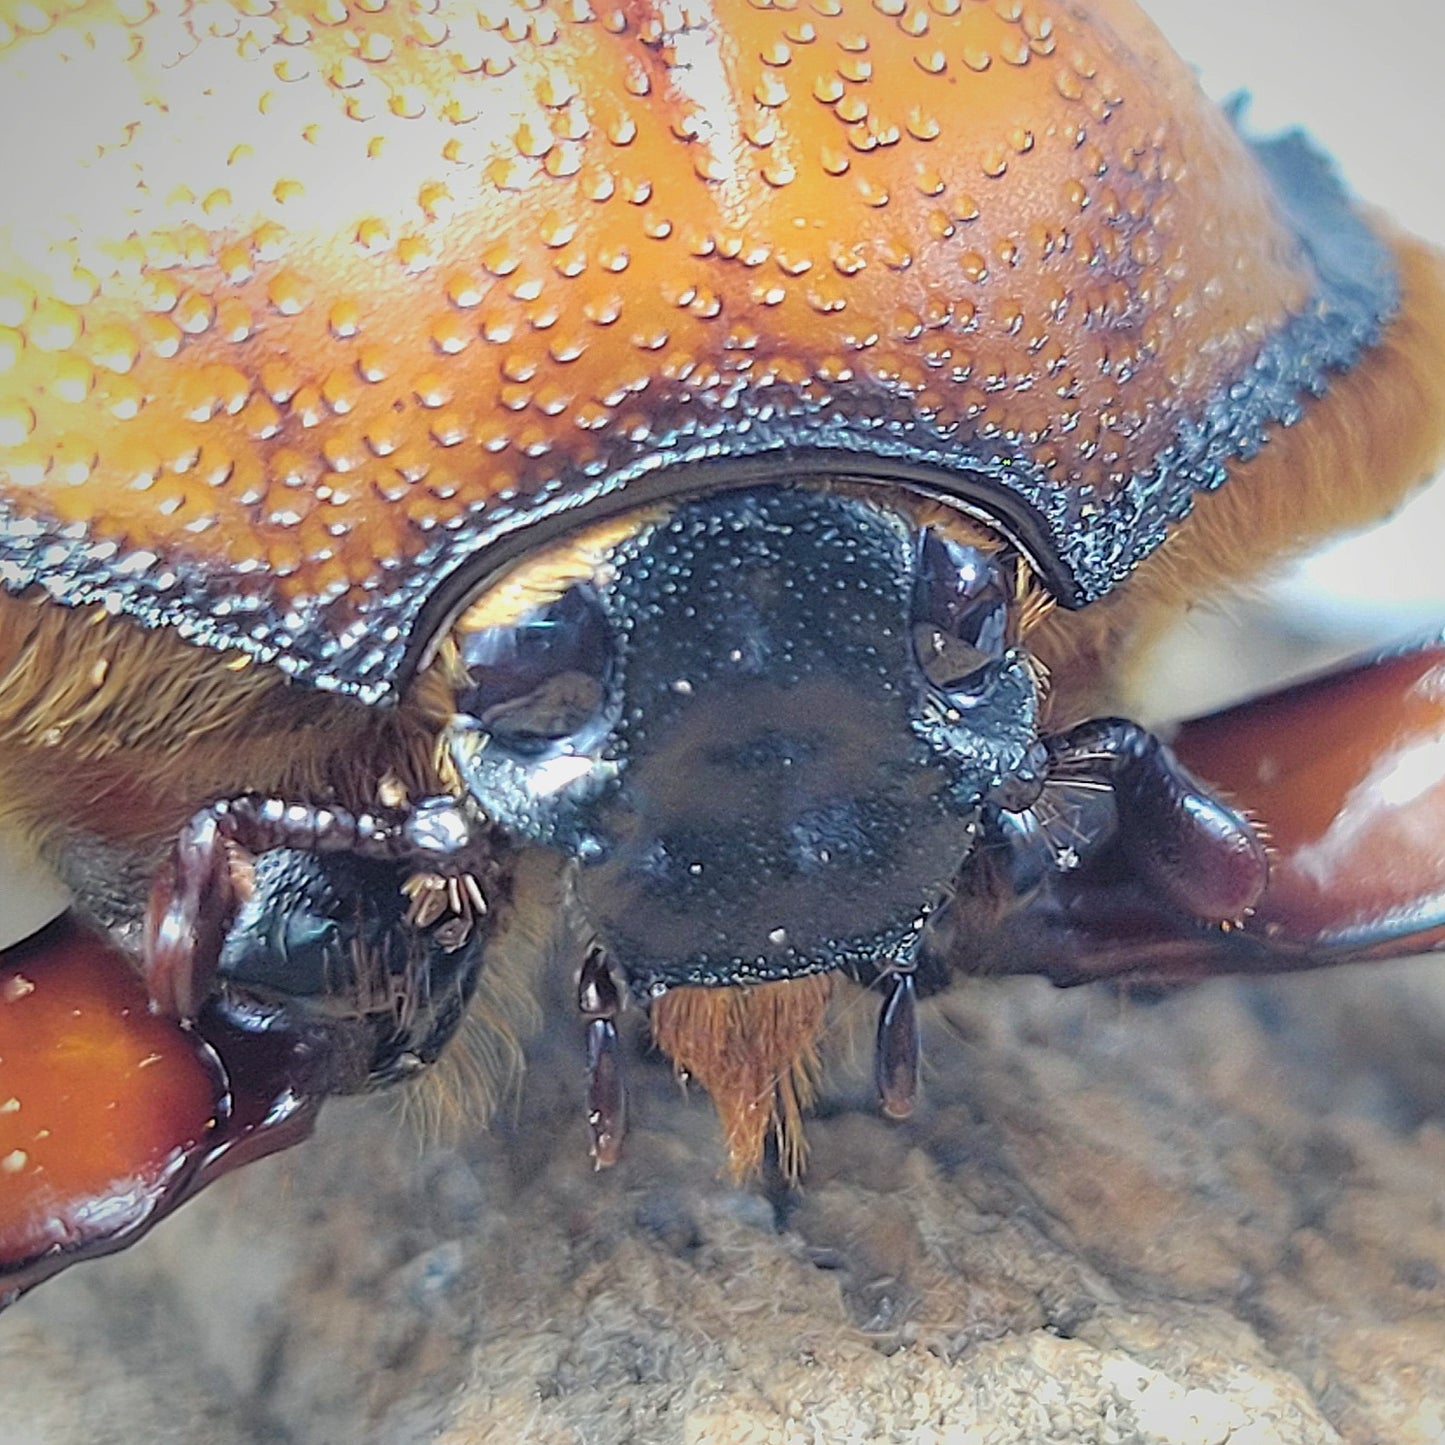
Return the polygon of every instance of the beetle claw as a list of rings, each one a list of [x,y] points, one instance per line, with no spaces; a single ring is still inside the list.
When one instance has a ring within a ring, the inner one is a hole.
[[[424,870],[411,875],[402,883],[402,892],[409,902],[405,917],[408,925],[420,931],[429,931],[449,949],[462,946],[489,910],[479,881],[471,874],[445,874]]]
[[[428,928],[442,918],[449,910],[447,879],[431,873],[419,873],[411,876],[403,883],[402,892],[410,899],[406,919],[409,925],[420,930]]]

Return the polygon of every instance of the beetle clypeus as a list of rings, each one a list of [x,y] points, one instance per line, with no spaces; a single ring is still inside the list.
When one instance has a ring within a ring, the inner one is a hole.
[[[38,139],[8,175],[0,249],[0,762],[10,934],[0,971],[0,1288],[9,1298],[73,1260],[121,1246],[222,1170],[300,1139],[325,1097],[422,1073],[472,1012],[489,1028],[560,938],[576,978],[593,1158],[615,1161],[626,1121],[616,1014],[636,1002],[663,1051],[714,1095],[734,1170],[753,1169],[769,1140],[795,1169],[819,1032],[836,991],[877,991],[877,1090],[888,1114],[907,1115],[919,1089],[918,999],[971,972],[1163,980],[1381,956],[1441,943],[1433,790],[1388,798],[1363,784],[1388,759],[1440,745],[1439,647],[1408,651],[1184,728],[1173,752],[1136,723],[1098,715],[1122,666],[1171,616],[1291,550],[1387,511],[1430,471],[1445,428],[1445,311],[1436,256],[1363,216],[1303,139],[1244,140],[1128,1],[746,4],[154,4],[129,12],[74,0],[29,8],[0,51],[5,91]]]

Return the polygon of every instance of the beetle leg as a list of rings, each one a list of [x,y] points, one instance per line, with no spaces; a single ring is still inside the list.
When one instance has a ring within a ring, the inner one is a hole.
[[[1086,850],[1072,871],[1034,871],[1029,890],[954,922],[935,948],[954,971],[1043,973],[1061,985],[1110,978],[1171,984],[1227,973],[1262,973],[1445,949],[1445,639],[1358,662],[1339,671],[1183,725],[1174,742],[1180,759],[1253,819],[1269,844],[1269,882],[1250,913],[1238,926],[1208,920],[1186,906],[1192,894],[1160,886],[1160,870],[1141,864],[1141,845],[1171,836],[1156,827],[1130,832],[1123,798],[1119,832]],[[1011,882],[1013,841],[1005,841],[994,866]]]
[[[1050,774],[1089,778],[1110,785],[1115,806],[1118,840],[1139,875],[1188,916],[1216,922],[1240,920],[1254,907],[1265,887],[1268,871],[1265,849],[1247,819],[1205,790],[1155,734],[1128,720],[1113,718],[1089,721],[1049,741]]]
[[[319,1101],[309,1079],[315,1056],[311,1044],[286,1031],[243,1038],[210,1010],[191,1028],[150,1012],[130,960],[109,937],[67,913],[22,943],[0,952],[0,1196],[0,1308],[70,1263],[124,1247],[208,1182],[231,1168],[300,1141],[310,1130]]]
[[[180,1018],[194,1017],[211,990],[226,933],[248,891],[247,866],[256,855],[284,848],[306,853],[346,853],[365,860],[416,862],[422,869],[403,885],[411,904],[410,919],[419,930],[434,926],[450,908],[453,915],[439,941],[450,949],[460,947],[470,935],[472,919],[486,913],[486,901],[473,874],[458,872],[458,863],[475,860],[474,829],[453,798],[443,796],[424,799],[413,807],[384,816],[247,795],[219,801],[195,815],[180,832],[168,863],[155,880],[147,913],[144,950],[146,979],[155,1008]]]
[[[590,949],[581,969],[578,986],[578,1008],[588,1023],[587,1049],[588,1065],[587,1111],[591,1142],[590,1152],[597,1169],[609,1167],[619,1160],[626,1127],[626,1095],[621,1068],[619,1041],[615,1021],[621,1006],[621,996],[601,949]]]
[[[1245,933],[1282,958],[1295,952],[1308,962],[1401,955],[1445,946],[1445,639],[1436,638],[1410,648],[1358,661],[1337,671],[1184,725],[1174,744],[1182,759],[1267,824],[1272,856],[1271,883]]]
[[[205,811],[192,818],[179,833],[169,858],[153,882],[143,936],[144,976],[153,1008],[166,1017],[194,1019],[212,990],[221,947],[243,889],[235,873],[233,856],[215,816]]]
[[[423,799],[412,807],[387,814],[354,813],[342,808],[291,803],[275,798],[246,795],[216,802],[196,817],[211,818],[223,835],[253,854],[283,847],[309,852],[347,852],[366,859],[448,863],[467,853],[472,844],[472,827],[454,799],[445,795]]]

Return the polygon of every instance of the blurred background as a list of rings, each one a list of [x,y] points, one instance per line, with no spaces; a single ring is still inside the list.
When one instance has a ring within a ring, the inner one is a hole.
[[[1146,8],[1217,100],[1242,92],[1249,94],[1248,124],[1262,134],[1301,125],[1335,158],[1354,192],[1410,230],[1445,246],[1445,71],[1445,8],[1435,0],[1395,0],[1378,8],[1347,0],[1144,0]],[[1157,715],[1186,716],[1344,655],[1445,626],[1445,484],[1437,482],[1392,520],[1290,568],[1253,595],[1233,600],[1224,613],[1199,614],[1155,657],[1148,708]]]

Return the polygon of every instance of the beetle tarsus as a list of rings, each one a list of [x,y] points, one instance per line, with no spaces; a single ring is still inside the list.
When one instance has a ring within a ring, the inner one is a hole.
[[[363,812],[355,813],[340,807],[293,803],[257,795],[244,795],[216,802],[198,817],[210,817],[223,835],[253,854],[285,847],[308,852],[348,852],[369,860],[434,862],[452,859],[470,850],[473,842],[471,826],[453,798],[444,795],[422,799],[415,805],[392,816]]]
[[[481,886],[471,872],[458,872],[459,860],[474,858],[474,826],[450,796],[428,797],[390,817],[251,794],[218,801],[194,815],[178,835],[170,858],[153,885],[146,920],[143,966],[153,1007],[164,1015],[194,1019],[214,988],[222,946],[247,892],[247,865],[255,856],[281,849],[316,854],[348,854],[370,862],[416,862],[422,866],[403,888],[411,906],[407,921],[421,932],[431,927],[437,943],[450,952],[462,948],[488,909]]]
[[[578,994],[579,1010],[588,1021],[587,1055],[588,1059],[587,1111],[591,1153],[596,1169],[609,1168],[619,1160],[626,1127],[626,1091],[621,1069],[620,1046],[615,1020],[622,1001],[603,952],[595,949],[588,953],[579,977]]]

